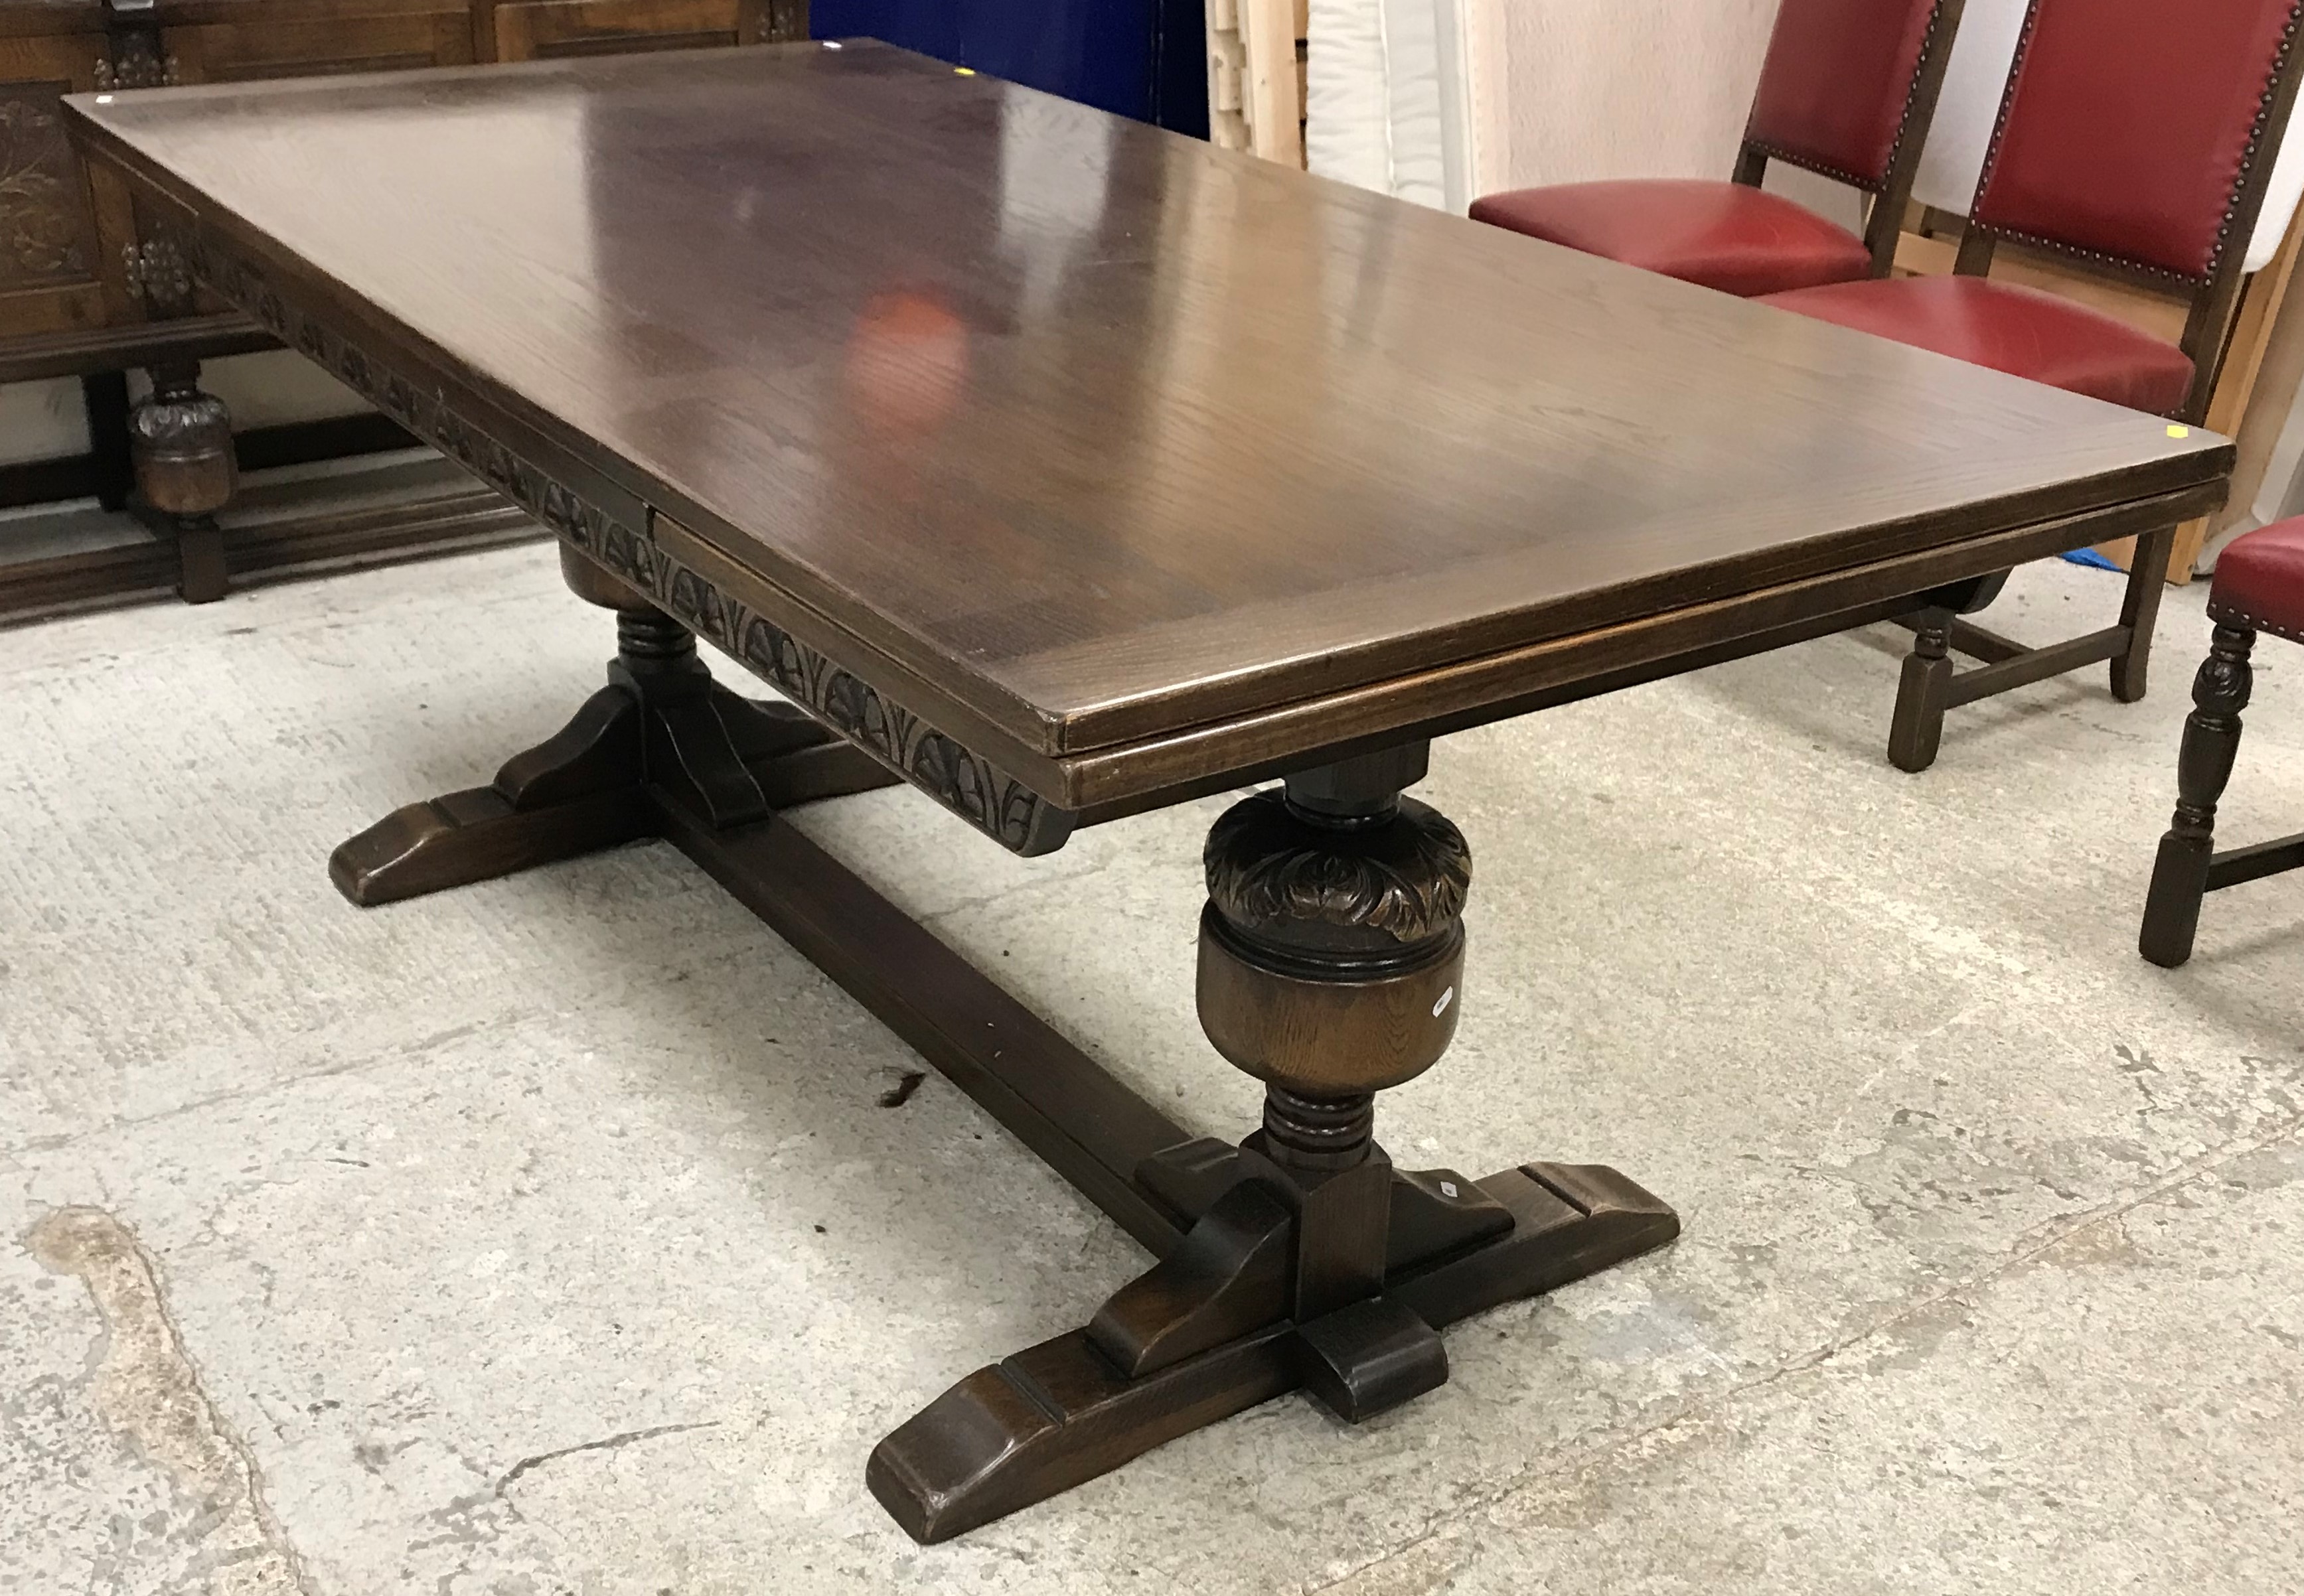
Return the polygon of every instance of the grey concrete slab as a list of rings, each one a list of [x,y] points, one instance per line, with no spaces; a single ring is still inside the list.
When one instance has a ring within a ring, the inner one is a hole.
[[[1810,1363],[1764,1377],[1699,1410],[1550,1457],[1496,1500],[1328,1587],[1327,1596],[1517,1596],[1537,1590],[1875,1594],[2158,1590],[2284,1593],[2304,1587],[2304,1438],[2295,1423],[2304,1388],[2304,1148],[2291,1134],[2247,1147],[2136,1201],[2109,1204],[1962,1288],[1925,1300]]]

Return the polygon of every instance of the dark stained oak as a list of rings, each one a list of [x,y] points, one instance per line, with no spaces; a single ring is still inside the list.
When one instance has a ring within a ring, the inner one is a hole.
[[[208,287],[555,529],[572,589],[619,615],[609,685],[490,785],[402,809],[338,850],[337,881],[359,902],[409,898],[645,834],[669,840],[938,1067],[1159,1260],[1075,1330],[965,1375],[874,1448],[865,1483],[913,1536],[938,1541],[1065,1490],[1185,1432],[1294,1389],[1358,1423],[1446,1381],[1445,1325],[1667,1246],[1681,1228],[1670,1206],[1607,1166],[1526,1162],[1486,1178],[1396,1168],[1375,1135],[1376,1096],[1436,1064],[1466,1008],[1470,843],[1413,798],[1430,736],[1902,612],[2027,558],[2171,524],[2220,500],[2231,447],[2119,410],[1325,182],[889,50],[863,46],[623,59],[72,102],[85,146],[116,166]],[[1265,1088],[1261,1126],[1234,1145],[1192,1136],[801,835],[782,809],[904,778],[1018,853],[1047,852],[1085,824],[1266,775],[1284,785],[1234,804],[1208,835],[1197,1007],[1211,1043]],[[794,701],[755,705],[703,671],[701,637]],[[1976,643],[1939,598],[1946,646]]]
[[[1194,730],[1201,773],[1317,748],[1222,734],[1281,707],[1352,696],[1375,735],[1416,730],[1415,674],[2162,494],[2216,494],[2230,445],[2095,402],[1296,173],[887,48],[857,44],[583,61],[72,101],[86,143],[260,266],[268,288],[544,445],[582,457],[635,515],[661,512],[725,559],[737,598],[948,729],[1060,801],[1088,802],[1070,767]],[[1177,779],[1164,768],[1098,797],[1107,802]]]

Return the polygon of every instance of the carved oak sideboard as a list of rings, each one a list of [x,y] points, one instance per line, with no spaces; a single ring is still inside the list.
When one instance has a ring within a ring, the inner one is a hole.
[[[10,561],[0,545],[0,616],[169,580],[193,603],[222,596],[232,570],[503,536],[527,523],[514,506],[461,480],[349,529],[344,517],[318,517],[307,537],[275,534],[259,547],[235,547],[216,518],[233,502],[239,463],[288,464],[415,443],[381,415],[268,430],[286,436],[234,438],[226,406],[200,387],[200,361],[277,347],[270,334],[196,288],[182,261],[140,224],[135,204],[114,177],[81,165],[67,141],[57,102],[66,93],[308,74],[401,70],[624,50],[726,46],[807,36],[807,0],[0,0],[0,384],[78,377],[89,413],[89,455],[26,474],[10,501],[91,493],[108,509],[132,508],[157,538],[123,556]],[[148,371],[152,392],[131,407],[127,372]]]

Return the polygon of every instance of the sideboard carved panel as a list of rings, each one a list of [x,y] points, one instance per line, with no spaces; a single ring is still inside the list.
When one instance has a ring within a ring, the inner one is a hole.
[[[84,179],[64,128],[58,101],[72,87],[64,82],[8,84],[0,88],[0,293],[80,283],[90,278],[95,245]]]

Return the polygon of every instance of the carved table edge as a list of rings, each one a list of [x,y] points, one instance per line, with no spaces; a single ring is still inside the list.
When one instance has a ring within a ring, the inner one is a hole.
[[[181,211],[166,225],[193,275],[288,347],[314,361],[384,414],[439,451],[846,739],[1002,846],[1027,857],[1052,852],[1064,844],[1079,821],[1079,812],[1064,808],[723,589],[657,538],[656,519],[684,533],[678,521],[652,511],[649,526],[631,527],[504,442],[438,383],[413,378],[290,300],[268,271],[195,217]]]

